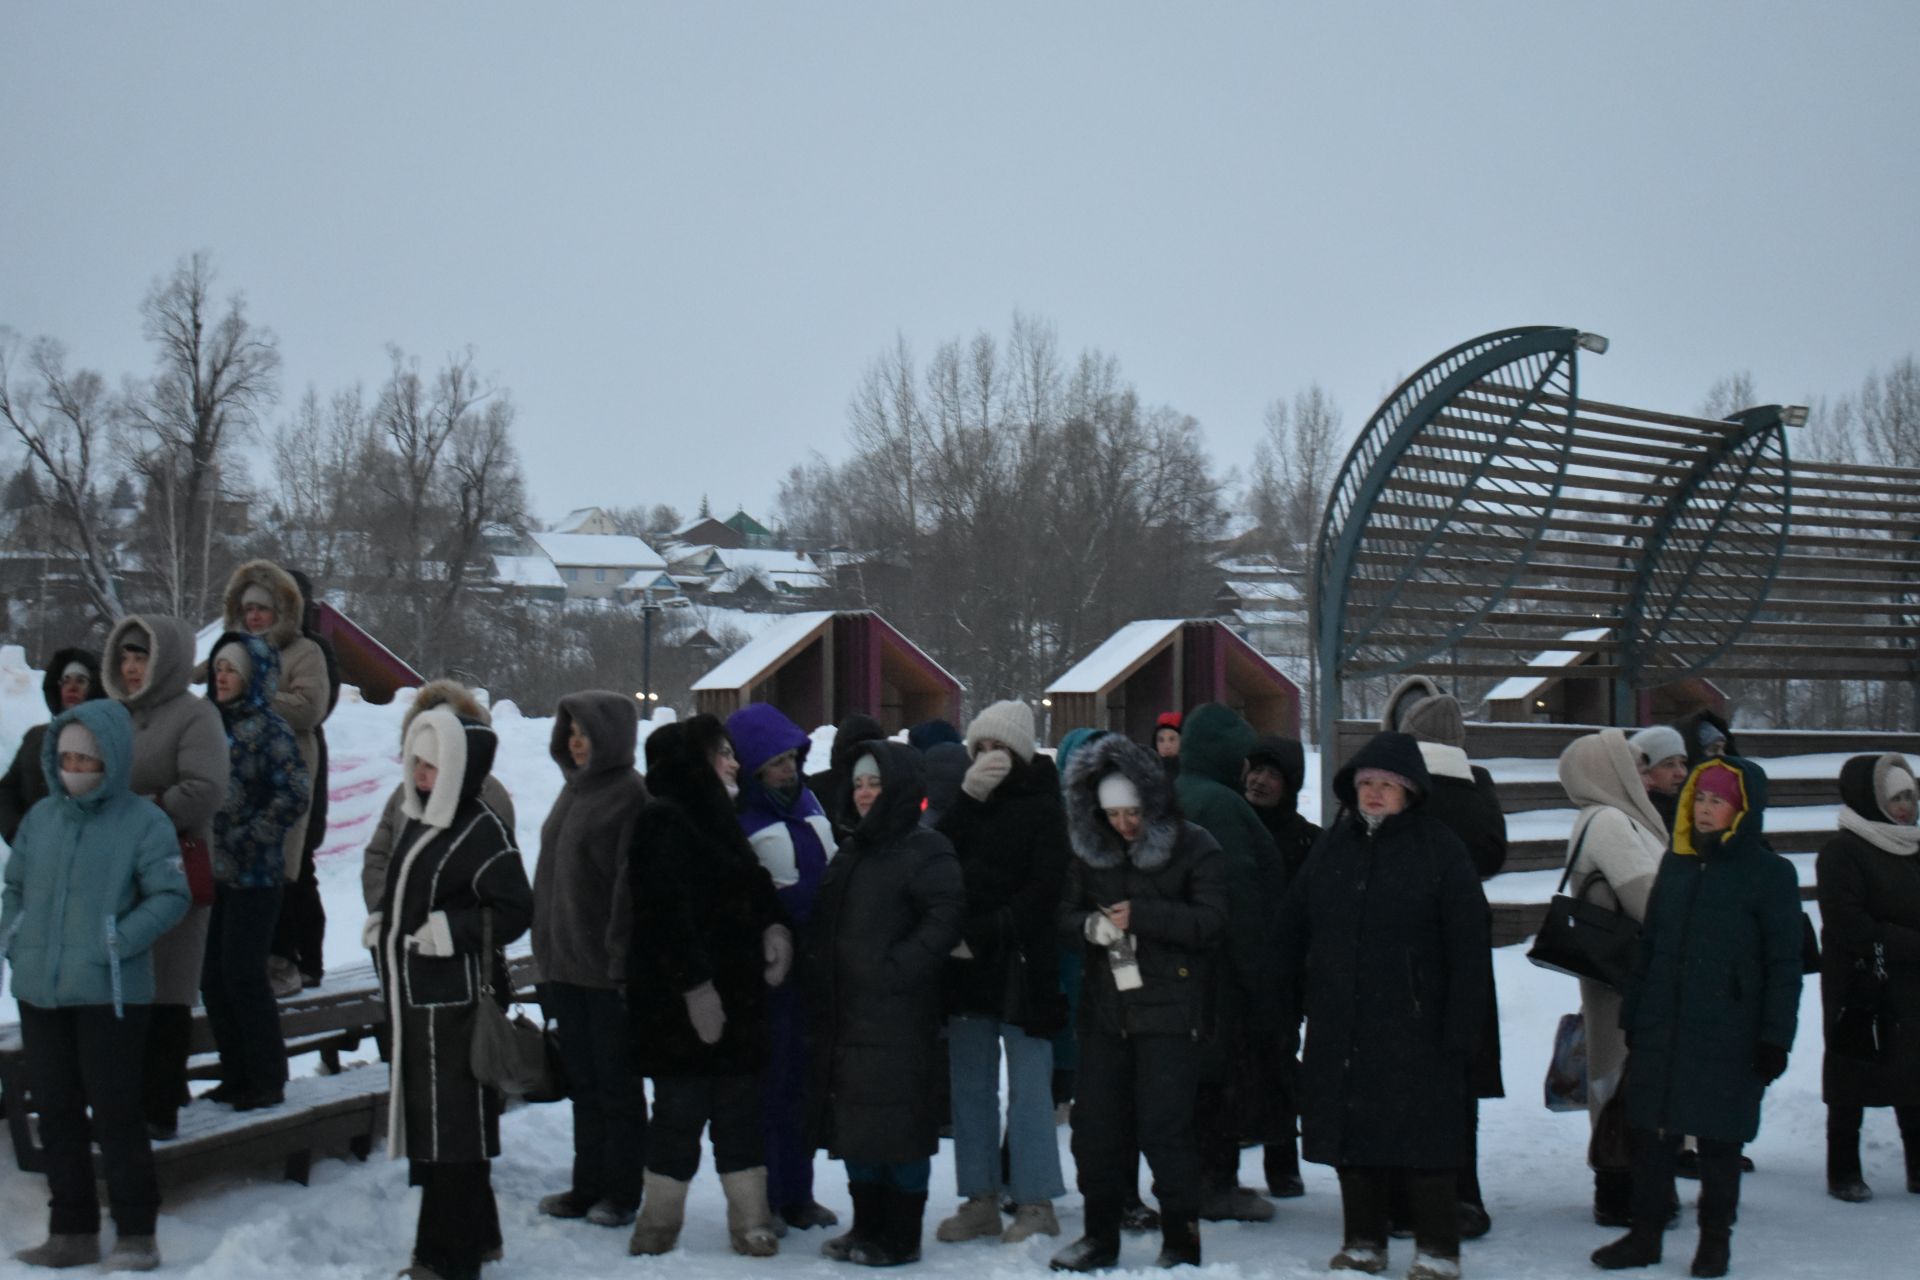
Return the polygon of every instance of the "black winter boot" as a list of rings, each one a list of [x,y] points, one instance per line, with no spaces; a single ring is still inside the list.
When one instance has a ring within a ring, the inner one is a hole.
[[[1282,1138],[1270,1138],[1265,1145],[1263,1160],[1268,1192],[1272,1198],[1295,1198],[1305,1195],[1305,1190],[1298,1159],[1297,1141],[1291,1133]]]
[[[1169,1269],[1180,1266],[1201,1266],[1201,1252],[1198,1218],[1192,1212],[1170,1210],[1163,1207],[1162,1222],[1162,1247],[1155,1264],[1158,1268]]]
[[[1662,1259],[1662,1233],[1658,1230],[1644,1230],[1636,1226],[1625,1236],[1595,1251],[1590,1257],[1594,1265],[1602,1270],[1619,1270],[1657,1265]]]
[[[1698,1278],[1726,1276],[1729,1264],[1731,1230],[1736,1220],[1742,1166],[1739,1148],[1734,1144],[1708,1146],[1703,1144],[1700,1161],[1701,1189],[1697,1212],[1701,1233],[1690,1273]]]
[[[1690,1273],[1693,1277],[1723,1277],[1727,1275],[1730,1263],[1730,1228],[1709,1228],[1703,1225]]]
[[[1123,1210],[1122,1203],[1100,1198],[1088,1198],[1085,1209],[1085,1234],[1055,1254],[1050,1262],[1050,1268],[1055,1271],[1085,1273],[1109,1269],[1117,1265],[1120,1251],[1120,1233]]]
[[[1631,1224],[1632,1177],[1629,1173],[1618,1170],[1596,1170],[1594,1174],[1594,1200],[1593,1217],[1596,1225],[1611,1228],[1628,1228]]]
[[[885,1267],[906,1265],[920,1261],[924,1211],[928,1196],[926,1192],[907,1192],[891,1187],[882,1188],[882,1218],[878,1228],[866,1241],[855,1241],[849,1253],[849,1261],[862,1266]]]
[[[849,1193],[853,1204],[851,1225],[848,1231],[823,1243],[820,1250],[823,1256],[836,1261],[849,1261],[855,1244],[872,1239],[879,1223],[884,1220],[885,1213],[884,1202],[887,1190],[883,1183],[853,1182],[849,1184]]]

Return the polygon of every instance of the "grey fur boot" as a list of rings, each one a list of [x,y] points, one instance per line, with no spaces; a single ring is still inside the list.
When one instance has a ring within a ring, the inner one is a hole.
[[[14,1256],[18,1260],[29,1265],[57,1269],[64,1269],[97,1263],[101,1258],[98,1234],[51,1234],[43,1244],[16,1252]]]
[[[778,1251],[778,1240],[774,1231],[767,1196],[767,1170],[763,1165],[720,1175],[720,1179],[726,1200],[729,1238],[735,1252],[746,1256],[761,1257],[774,1256]]]
[[[641,1206],[629,1243],[629,1253],[633,1255],[660,1255],[671,1251],[675,1246],[683,1224],[689,1184],[648,1170],[644,1173]]]

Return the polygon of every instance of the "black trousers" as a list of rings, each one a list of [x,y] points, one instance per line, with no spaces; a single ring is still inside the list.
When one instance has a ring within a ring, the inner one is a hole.
[[[1827,1119],[1828,1160],[1827,1175],[1830,1184],[1861,1179],[1860,1139],[1865,1107],[1829,1103]],[[1920,1169],[1920,1105],[1892,1107],[1905,1150],[1905,1163],[1910,1176]]]
[[[1390,1231],[1389,1205],[1396,1183],[1405,1187],[1408,1214],[1419,1252],[1433,1256],[1458,1259],[1460,1246],[1455,1170],[1366,1166],[1340,1166],[1338,1172],[1342,1196],[1344,1243],[1384,1250]]]
[[[1684,1136],[1637,1129],[1631,1131],[1634,1230],[1661,1231],[1675,1199],[1675,1166]],[[1730,1230],[1736,1219],[1741,1172],[1740,1157],[1743,1143],[1700,1138],[1698,1142],[1700,1185],[1698,1218],[1701,1231]]]
[[[1200,1049],[1189,1037],[1169,1035],[1121,1036],[1085,1026],[1081,1027],[1071,1143],[1076,1165],[1078,1186],[1087,1199],[1090,1222],[1098,1209],[1103,1219],[1109,1207],[1117,1223],[1120,1205],[1137,1187],[1136,1150],[1146,1157],[1154,1179],[1153,1193],[1163,1215],[1186,1221],[1198,1216],[1201,1162],[1193,1124],[1200,1066]]]
[[[110,1005],[40,1008],[23,1002],[19,1008],[28,1085],[40,1117],[40,1137],[46,1154],[51,1234],[96,1234],[100,1228],[100,1210],[90,1144],[97,1141],[102,1153],[112,1217],[121,1236],[154,1235],[159,1195],[142,1106],[141,1073],[147,1014],[145,1005],[127,1005],[119,1018]]]
[[[646,1167],[657,1174],[680,1181],[690,1181],[699,1168],[701,1132],[710,1130],[716,1168],[721,1175],[762,1165],[765,1161],[761,1124],[760,1085],[758,1075],[656,1077],[654,1083],[654,1113]]]
[[[485,1255],[502,1247],[499,1218],[490,1178],[490,1161],[444,1163],[411,1161],[409,1183],[423,1188],[414,1249],[416,1261],[431,1267],[447,1280],[478,1280]]]
[[[191,1041],[192,1011],[190,1005],[154,1004],[149,1007],[147,1030],[143,1046],[142,1092],[144,1114],[148,1123],[169,1129],[176,1125],[179,1109],[187,1099],[187,1066]]]
[[[285,885],[270,954],[294,964],[305,978],[320,979],[324,971],[323,957],[326,916],[318,884],[314,857],[325,837],[328,811],[327,775],[328,751],[324,727],[316,729],[317,760],[313,775],[311,798],[299,874]]]
[[[269,947],[278,916],[281,888],[241,888],[220,884],[210,915],[202,978],[202,996],[219,1055],[224,1082],[248,1094],[282,1089],[287,1079],[286,1051],[280,1028],[278,1004],[273,995],[267,971]]]
[[[642,1081],[632,1067],[627,1006],[620,992],[551,981],[540,986],[542,1010],[555,1021],[571,1094],[574,1154],[571,1190],[588,1201],[608,1200],[629,1211],[639,1204],[649,1141],[647,1105]]]

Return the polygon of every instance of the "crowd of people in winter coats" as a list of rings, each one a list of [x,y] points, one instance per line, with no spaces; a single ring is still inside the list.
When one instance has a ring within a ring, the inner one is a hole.
[[[1305,752],[1217,703],[1160,716],[1150,743],[1078,728],[1045,753],[1026,703],[988,705],[962,731],[934,720],[895,740],[864,715],[839,724],[827,768],[808,775],[809,735],[767,703],[655,727],[636,761],[639,705],[624,694],[582,691],[559,701],[549,751],[563,779],[528,882],[483,700],[448,680],[420,688],[402,723],[401,778],[364,853],[365,927],[387,1011],[389,1148],[422,1191],[409,1277],[472,1280],[505,1249],[490,1175],[505,1097],[476,1076],[470,1047],[485,1000],[505,1001],[505,946],[527,933],[572,1104],[573,1164],[540,1213],[619,1229],[636,1256],[676,1249],[705,1139],[723,1192],[730,1249],[767,1258],[790,1232],[840,1225],[813,1186],[817,1151],[843,1162],[851,1221],[819,1251],[851,1265],[902,1266],[921,1257],[932,1159],[950,1132],[959,1205],[933,1228],[938,1242],[1060,1236],[1056,1108],[1067,1105],[1083,1225],[1051,1266],[1080,1273],[1120,1266],[1125,1231],[1159,1229],[1159,1267],[1200,1264],[1202,1220],[1267,1221],[1275,1199],[1304,1195],[1300,1157],[1337,1170],[1344,1226],[1334,1270],[1385,1271],[1393,1237],[1414,1239],[1411,1280],[1457,1278],[1463,1242],[1491,1229],[1477,1171],[1478,1100],[1503,1095],[1488,903],[1479,884],[1506,863],[1506,829],[1488,771],[1469,762],[1460,703],[1420,677],[1394,690],[1377,733],[1331,779],[1339,807],[1324,831],[1299,812]],[[191,628],[178,618],[128,617],[111,631],[103,657],[63,649],[46,670],[50,725],[29,735],[0,788],[0,832],[10,843],[0,941],[12,971],[52,1192],[48,1241],[17,1256],[58,1268],[101,1258],[90,1141],[99,1143],[116,1234],[110,1269],[157,1267],[153,1143],[178,1124],[192,1003],[203,999],[222,1060],[216,1099],[242,1110],[281,1105],[288,1071],[274,993],[318,975],[318,918],[306,899],[337,677],[295,576],[259,560],[235,572],[222,634],[196,673]],[[1581,981],[1592,1119],[1625,1127],[1628,1157],[1595,1164],[1594,1218],[1628,1232],[1592,1257],[1606,1270],[1657,1263],[1681,1171],[1701,1178],[1696,1276],[1726,1273],[1743,1159],[1767,1085],[1785,1070],[1808,947],[1793,868],[1765,844],[1766,778],[1716,716],[1673,727],[1599,731],[1566,748],[1559,778],[1579,812],[1567,853],[1572,878],[1643,929],[1636,968],[1621,988]],[[1841,776],[1841,831],[1819,856],[1831,1195],[1866,1200],[1858,1148],[1866,1108],[1893,1107],[1906,1145],[1909,1191],[1920,1192],[1920,849],[1912,765],[1892,753],[1852,759]],[[1262,1143],[1266,1193],[1239,1184],[1242,1147]],[[1156,1207],[1139,1194],[1144,1155]]]

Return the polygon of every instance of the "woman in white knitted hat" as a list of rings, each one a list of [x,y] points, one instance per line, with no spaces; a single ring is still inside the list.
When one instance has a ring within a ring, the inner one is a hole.
[[[959,858],[968,900],[961,942],[947,962],[945,978],[956,1185],[965,1202],[935,1233],[945,1243],[993,1235],[1008,1244],[1060,1231],[1051,1202],[1065,1191],[1053,1118],[1053,1038],[1065,1025],[1065,1002],[1059,991],[1054,919],[1070,856],[1058,778],[1043,760],[1036,763],[1034,713],[1023,701],[1004,701],[987,706],[968,727],[965,740],[970,759],[958,796],[937,823]],[[1001,1179],[1001,1048],[1006,1054],[1006,1135],[1010,1178]],[[1002,1224],[1001,1195],[1015,1201],[1014,1222]]]

